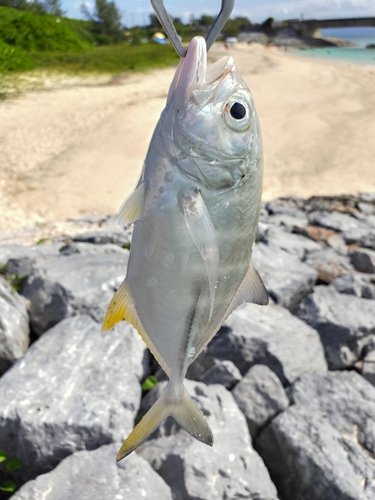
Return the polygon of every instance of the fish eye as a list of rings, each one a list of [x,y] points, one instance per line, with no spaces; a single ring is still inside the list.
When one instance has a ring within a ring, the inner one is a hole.
[[[250,127],[253,115],[250,104],[242,95],[236,95],[231,97],[227,102],[224,109],[224,118],[227,125],[231,129],[239,131],[243,131]]]
[[[244,105],[239,102],[235,102],[231,105],[230,109],[230,113],[233,118],[237,120],[240,120],[245,117],[246,113],[246,109]]]

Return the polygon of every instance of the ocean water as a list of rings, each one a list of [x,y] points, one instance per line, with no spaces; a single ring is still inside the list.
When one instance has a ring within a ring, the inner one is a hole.
[[[366,49],[366,44],[375,43],[375,27],[354,27],[350,28],[328,28],[320,30],[323,37],[334,37],[350,41],[356,44],[356,46],[352,47],[323,48],[302,50],[299,53],[306,56],[327,59],[345,61],[351,63],[371,65],[375,65],[375,49]]]

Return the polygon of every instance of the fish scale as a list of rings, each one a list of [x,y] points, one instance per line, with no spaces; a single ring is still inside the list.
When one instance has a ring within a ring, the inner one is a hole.
[[[207,53],[204,39],[196,36],[190,43],[185,57],[181,60],[170,88],[166,105],[152,138],[138,185],[120,209],[119,221],[135,223],[126,278],[112,300],[103,323],[103,332],[110,330],[118,321],[126,320],[134,325],[170,379],[163,394],[126,439],[117,456],[118,460],[124,458],[149,436],[168,415],[172,415],[193,437],[212,446],[213,437],[206,420],[184,388],[183,382],[187,369],[215,334],[232,310],[245,301],[266,304],[269,299],[260,278],[250,263],[259,214],[262,185],[262,147],[259,123],[251,94],[242,80],[231,57],[224,57],[207,68]]]

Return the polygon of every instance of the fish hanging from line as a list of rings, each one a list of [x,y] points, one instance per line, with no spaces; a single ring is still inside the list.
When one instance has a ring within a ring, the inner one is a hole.
[[[205,418],[188,394],[182,382],[188,368],[219,329],[226,318],[237,306],[246,301],[261,304],[268,304],[268,296],[260,277],[251,264],[252,249],[255,239],[259,214],[262,188],[262,147],[259,123],[251,94],[239,74],[232,57],[226,56],[207,67],[206,41],[201,37],[195,37],[189,44],[186,55],[180,62],[170,88],[166,105],[154,132],[137,187],[120,208],[118,223],[135,223],[126,277],[110,303],[103,325],[103,332],[110,330],[118,321],[126,320],[134,326],[170,379],[165,391],[127,438],[118,453],[117,460],[124,458],[149,436],[167,416],[172,415],[183,428],[200,441],[212,446],[213,436]]]

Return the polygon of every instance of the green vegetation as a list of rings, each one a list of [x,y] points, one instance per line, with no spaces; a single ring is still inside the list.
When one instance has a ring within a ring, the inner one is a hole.
[[[13,8],[0,7],[0,73],[22,72],[35,68],[64,72],[83,73],[101,72],[113,74],[126,71],[137,71],[177,64],[178,57],[171,45],[161,46],[153,42],[133,44],[133,36],[147,38],[147,31],[137,28],[127,31],[121,31],[122,42],[118,40],[118,33],[112,32],[110,25],[105,24],[106,14],[102,12],[109,6],[110,15],[114,20],[113,6],[105,0],[101,0],[100,18],[98,12],[94,19],[87,21],[64,18],[56,18],[48,14],[40,15]],[[113,43],[114,38],[119,43]]]
[[[146,392],[150,390],[156,385],[158,381],[156,376],[151,375],[145,379],[142,384],[142,386],[141,386],[143,391]]]
[[[176,64],[179,59],[172,46],[162,46],[152,43],[144,44],[137,46],[133,46],[128,42],[124,42],[120,44],[105,46],[99,46],[89,51],[85,51],[74,53],[34,53],[32,56],[35,63],[39,68],[58,70],[66,72],[101,72],[114,74],[125,71],[142,71],[150,68],[161,67]]]
[[[17,47],[13,47],[0,41],[0,73],[5,71],[10,72],[15,72],[24,71],[32,69],[35,65],[34,63],[27,54],[27,53]]]
[[[63,18],[59,0],[0,0],[0,98],[6,97],[9,88],[8,79],[13,79],[15,88],[19,87],[17,74],[34,69],[50,70],[66,73],[104,73],[113,74],[129,71],[140,71],[158,67],[163,67],[178,64],[179,58],[170,44],[160,45],[152,41],[153,34],[162,29],[155,15],[150,15],[150,25],[128,29],[122,26],[120,13],[113,0],[95,0],[95,5],[92,12],[82,7],[87,20]],[[193,36],[200,35],[205,36],[214,19],[204,15],[196,19],[192,16],[188,24],[183,24],[180,18],[173,19],[176,28],[184,43],[188,43]],[[251,22],[246,18],[239,17],[229,20],[222,34],[226,35],[234,35]]]
[[[29,11],[38,14],[51,14],[55,16],[62,16],[63,12],[60,5],[60,0],[0,0],[0,6],[9,7],[23,11]]]
[[[9,498],[10,495],[15,492],[17,487],[13,480],[10,479],[9,476],[12,472],[21,468],[23,463],[17,458],[8,458],[3,450],[0,450],[0,492],[4,492],[0,498]]]
[[[93,31],[97,40],[102,44],[119,43],[124,37],[121,28],[121,16],[120,12],[113,1],[103,0],[95,0],[95,9],[93,14],[91,14],[86,4],[82,3],[81,6],[82,13],[92,22]]]
[[[26,12],[23,15],[0,24],[0,39],[2,42],[29,52],[70,52],[89,48],[89,44],[81,39],[71,30],[57,19],[51,16],[43,15],[36,15],[32,13]]]
[[[16,292],[19,292],[21,288],[23,280],[25,279],[25,277],[20,275],[12,274],[9,273],[6,264],[2,265],[0,263],[0,275],[4,277],[7,282],[11,285]]]

